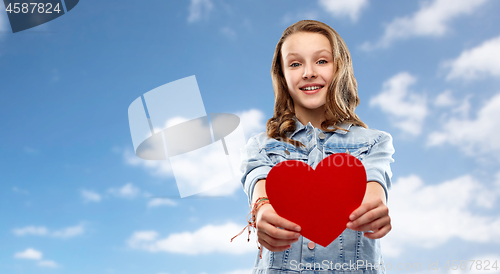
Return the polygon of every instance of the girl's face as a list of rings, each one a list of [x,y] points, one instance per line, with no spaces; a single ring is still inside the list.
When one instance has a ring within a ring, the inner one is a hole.
[[[308,114],[315,113],[319,108],[323,109],[326,102],[326,95],[334,73],[334,67],[332,51],[329,40],[323,35],[318,33],[302,32],[298,32],[289,36],[282,45],[283,71],[289,91],[294,103],[296,115],[309,116]]]

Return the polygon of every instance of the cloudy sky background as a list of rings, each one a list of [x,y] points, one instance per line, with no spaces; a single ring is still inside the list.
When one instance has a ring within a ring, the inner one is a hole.
[[[244,236],[228,241],[246,225],[247,199],[240,185],[229,183],[213,191],[210,197],[192,196],[181,200],[168,161],[144,161],[134,155],[127,114],[129,104],[144,93],[166,83],[195,74],[207,111],[234,113],[240,115],[247,138],[264,130],[265,121],[272,115],[273,100],[270,67],[275,45],[285,27],[301,19],[317,19],[334,27],[345,40],[351,52],[361,100],[357,113],[370,127],[390,132],[394,139],[393,187],[389,194],[389,206],[394,228],[382,241],[384,259],[395,267],[399,263],[421,263],[425,269],[398,271],[408,273],[425,273],[429,263],[439,261],[439,269],[431,273],[450,273],[444,267],[446,261],[457,260],[500,260],[500,141],[500,59],[499,2],[491,0],[357,1],[324,0],[314,1],[231,1],[209,0],[173,1],[82,1],[69,13],[46,24],[15,34],[11,32],[6,12],[0,12],[0,65],[2,105],[0,109],[0,171],[2,175],[0,189],[0,273],[88,273],[153,274],[178,273],[235,274],[250,273],[257,253],[255,241],[247,242]],[[466,273],[487,273],[483,271],[462,271]]]

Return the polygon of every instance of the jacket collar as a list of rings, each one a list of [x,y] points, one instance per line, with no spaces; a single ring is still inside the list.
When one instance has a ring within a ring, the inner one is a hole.
[[[305,129],[312,129],[314,128],[310,122],[306,125],[304,126],[295,116],[294,119],[296,123],[296,127],[295,131],[291,134],[289,138],[291,138],[298,132]],[[352,123],[343,122],[337,125],[343,130],[336,130],[333,132],[340,134],[346,134],[351,127],[352,125]],[[331,126],[330,125],[329,129],[333,129],[335,127]]]

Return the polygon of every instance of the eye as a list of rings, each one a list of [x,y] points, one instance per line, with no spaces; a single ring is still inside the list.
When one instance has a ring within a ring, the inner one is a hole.
[[[328,61],[323,59],[321,60],[320,60],[316,63],[321,64],[326,64],[327,62]]]
[[[289,67],[297,67],[301,65],[298,63],[293,63],[289,65],[291,66]]]

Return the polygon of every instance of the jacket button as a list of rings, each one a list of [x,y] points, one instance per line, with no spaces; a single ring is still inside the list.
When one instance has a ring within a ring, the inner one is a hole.
[[[308,248],[311,250],[315,248],[315,243],[311,241],[311,242],[308,243]]]
[[[325,137],[325,134],[322,132],[319,133],[319,138],[321,139],[325,139],[326,135]]]
[[[285,150],[285,153],[286,155],[290,155],[290,152],[287,150]]]

